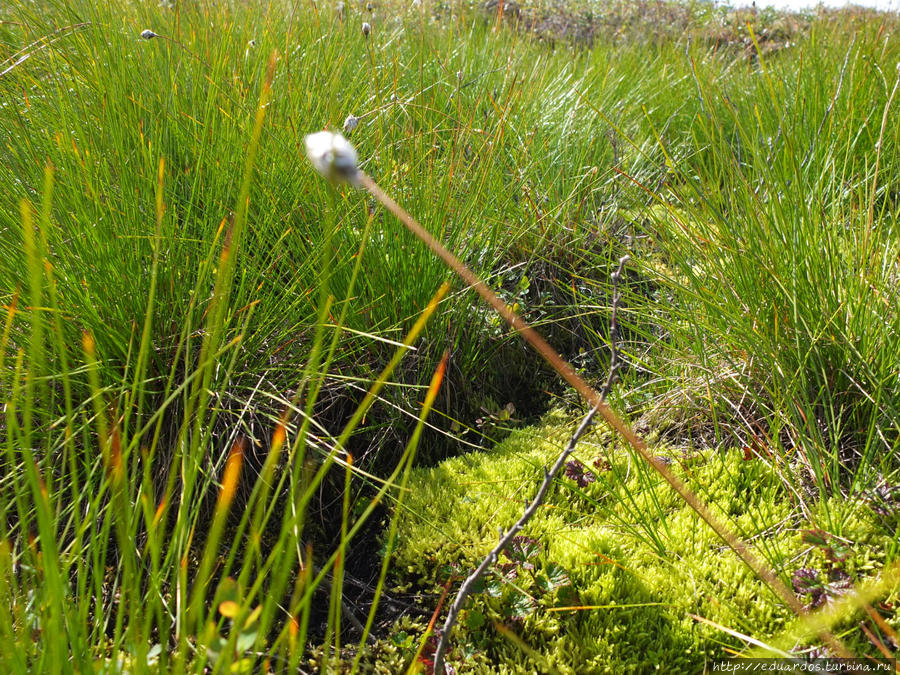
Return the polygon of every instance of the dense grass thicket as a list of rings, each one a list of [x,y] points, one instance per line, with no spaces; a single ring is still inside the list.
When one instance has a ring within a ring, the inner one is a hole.
[[[611,402],[649,438],[811,609],[834,606],[856,584],[870,585],[868,614],[844,606],[828,625],[860,655],[896,652],[896,561],[900,536],[900,232],[900,78],[897,16],[853,11],[791,17],[676,4],[455,3],[177,2],[15,0],[0,7],[0,344],[0,467],[0,667],[6,672],[202,672],[428,668],[428,619],[444,610],[438,596],[404,594],[457,580],[443,566],[468,566],[534,487],[529,462],[544,462],[565,433],[558,418],[535,431],[544,450],[523,463],[522,438],[500,481],[516,482],[514,502],[440,511],[469,497],[462,476],[410,471],[414,463],[461,467],[472,448],[483,448],[553,408],[575,424],[576,399],[468,289],[450,284],[450,272],[364,192],[326,184],[301,157],[306,133],[342,129],[360,153],[361,167],[528,319],[592,382],[604,381],[609,360],[610,273],[623,253],[631,255],[619,310],[623,369]],[[536,526],[546,593],[516,616],[477,596],[451,656],[498,672],[639,670],[649,664],[643,645],[673,637],[682,671],[784,633],[790,612],[762,588],[743,567],[728,588],[717,586],[711,534],[605,436],[604,478],[566,503],[583,532],[576,552],[550,520]],[[562,621],[552,605],[605,603],[664,604],[634,616],[640,639],[614,631],[607,614]],[[658,564],[641,590],[575,571],[596,553],[625,566]],[[661,571],[671,566],[704,581],[702,603],[681,591],[667,599]],[[814,644],[814,631],[784,646],[782,651]],[[740,568],[725,552],[721,569]]]

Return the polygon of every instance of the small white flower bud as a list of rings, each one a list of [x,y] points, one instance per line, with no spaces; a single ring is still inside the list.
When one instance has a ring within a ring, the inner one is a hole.
[[[362,31],[365,37],[369,37],[371,30],[371,25],[367,22],[363,22],[362,27]]]
[[[360,118],[357,117],[352,115],[348,115],[344,122],[343,129],[344,133],[349,133],[353,131],[358,125]]]
[[[305,136],[305,141],[307,156],[317,171],[327,179],[335,182],[346,181],[358,186],[357,154],[354,148],[342,135],[326,131],[322,131]]]
[[[160,36],[150,29],[146,29],[141,32],[140,37],[145,40],[150,40]]]

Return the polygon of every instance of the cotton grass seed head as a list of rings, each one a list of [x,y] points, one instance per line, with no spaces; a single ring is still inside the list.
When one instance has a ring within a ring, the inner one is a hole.
[[[370,34],[371,30],[371,25],[367,22],[363,22],[362,27],[362,31],[364,35],[367,39]]]
[[[150,29],[145,29],[140,33],[140,37],[145,40],[151,40],[160,36]]]
[[[344,133],[349,133],[353,131],[358,125],[360,118],[356,117],[352,115],[348,115],[344,122],[343,129]]]
[[[341,134],[324,131],[306,135],[305,140],[307,156],[317,171],[328,180],[335,182],[346,181],[354,185],[359,184],[357,163],[358,159],[355,149]]]

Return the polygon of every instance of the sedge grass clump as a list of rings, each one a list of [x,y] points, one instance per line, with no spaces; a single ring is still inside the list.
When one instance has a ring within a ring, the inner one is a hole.
[[[154,249],[145,224],[153,219],[151,205],[137,198],[154,180],[159,157],[164,155],[172,180],[166,182],[168,217],[162,221],[157,313],[149,370],[156,378],[153,396],[165,398],[163,382],[175,363],[183,375],[198,361],[202,317],[207,310],[217,254],[228,230],[230,205],[238,182],[224,167],[241,167],[242,120],[252,113],[253,91],[260,86],[267,55],[245,49],[251,38],[266,45],[265,30],[292,34],[298,44],[316,44],[321,30],[307,13],[299,12],[295,21],[261,28],[251,12],[243,23],[224,11],[183,15],[183,20],[211,22],[217,39],[207,45],[197,35],[177,32],[171,12],[155,10],[141,21],[159,38],[133,43],[140,30],[112,34],[104,69],[91,69],[94,35],[61,34],[50,49],[42,49],[4,75],[2,87],[33,89],[27,116],[2,116],[4,134],[21,138],[34,123],[48,130],[32,145],[32,160],[10,151],[3,169],[9,180],[24,187],[41,183],[33,168],[52,160],[60,186],[55,204],[65,232],[84,226],[83,236],[68,241],[66,235],[50,232],[50,249],[67,315],[77,315],[94,336],[105,364],[126,363],[133,325],[141,325],[150,279],[145,266]],[[251,228],[245,229],[241,275],[230,296],[239,312],[228,319],[236,323],[252,313],[252,327],[236,351],[230,395],[220,401],[222,417],[237,420],[246,406],[250,428],[279,419],[281,404],[266,404],[294,386],[289,365],[307,354],[316,315],[317,268],[329,201],[307,198],[322,189],[295,170],[293,127],[296,119],[332,119],[334,125],[347,114],[326,104],[344,97],[366,105],[360,117],[387,117],[389,111],[366,104],[369,80],[349,67],[322,97],[301,97],[294,94],[312,87],[316,61],[330,62],[340,36],[328,34],[321,51],[309,50],[302,69],[276,69],[279,103],[271,108],[263,141],[279,151],[266,154],[258,168],[262,181],[251,185]],[[345,314],[354,332],[342,332],[337,355],[347,363],[362,363],[361,381],[390,359],[390,346],[369,336],[380,334],[394,341],[428,300],[427,283],[396,285],[396,277],[412,273],[436,286],[444,279],[440,267],[415,253],[400,255],[407,242],[390,236],[369,241],[369,252],[378,262],[357,285],[359,310]],[[441,167],[394,158],[430,144],[428,118],[444,105],[441,87],[432,87],[430,65],[420,76],[404,71],[398,83],[411,96],[383,128],[391,133],[382,142],[384,166],[420,173],[423,193],[437,185],[452,201],[430,200],[438,220],[464,200],[451,189]],[[362,228],[366,216],[364,203],[344,203],[334,239],[329,280],[339,295],[348,288]],[[404,369],[405,387],[387,393],[398,407],[379,410],[383,423],[408,424],[401,410],[419,385],[419,368]],[[334,380],[325,385],[339,399],[329,426],[336,427],[366,384]],[[481,255],[502,245],[490,228],[469,243]],[[472,171],[491,170],[485,161],[453,168],[454,179],[479,184]],[[418,353],[428,371],[435,366],[444,347],[434,339]],[[17,202],[4,193],[4,226],[16,226]],[[465,427],[475,427],[482,400],[456,416]],[[68,68],[53,69],[53,57],[86,64],[76,79]],[[482,348],[468,345],[469,330],[453,330],[457,345],[464,353]],[[400,60],[420,53],[413,43],[394,42]],[[11,267],[0,272],[5,287],[14,288],[19,273]],[[79,344],[80,328],[65,322],[69,344]],[[471,212],[451,227],[464,231],[477,215]],[[457,365],[468,377],[476,361],[467,356]],[[130,156],[133,171],[121,172],[116,157]],[[484,396],[508,402],[490,391],[503,385],[496,376]],[[44,27],[31,18],[28,30],[39,35]],[[369,450],[360,434],[358,456]],[[4,250],[15,251],[15,241],[3,241]],[[61,96],[67,89],[79,90],[79,96]],[[168,419],[161,430],[164,440],[170,428]],[[96,274],[83,274],[88,265],[96,267]],[[122,276],[123,269],[145,271]],[[184,349],[177,349],[183,331]],[[440,318],[445,331],[451,322]]]
[[[214,184],[201,191],[179,164],[203,149],[171,142],[185,131],[176,124],[109,128],[105,140],[92,125],[106,112],[76,103],[80,125],[69,146],[52,126],[46,139],[62,161],[45,172],[38,219],[26,199],[16,205],[17,229],[3,238],[4,251],[18,247],[29,274],[23,291],[10,287],[0,357],[11,355],[17,367],[2,379],[5,430],[0,507],[6,526],[0,538],[4,606],[2,662],[13,672],[63,672],[66,662],[81,671],[123,667],[178,672],[215,667],[253,669],[261,654],[297,667],[311,630],[314,594],[330,574],[330,606],[322,631],[340,645],[344,569],[347,548],[393,483],[351,514],[349,480],[356,470],[345,447],[364,414],[346,424],[341,438],[311,423],[324,375],[332,367],[335,350],[327,348],[350,311],[336,311],[337,323],[325,324],[330,308],[348,306],[356,274],[343,288],[329,272],[334,252],[326,235],[296,271],[320,270],[311,280],[320,292],[309,302],[319,319],[306,322],[304,359],[282,367],[301,391],[277,396],[278,415],[259,415],[255,397],[270,386],[256,371],[252,388],[243,388],[254,335],[271,335],[259,297],[240,305],[257,252],[247,242],[269,241],[249,223],[258,194],[254,179],[276,68],[273,58],[245,119],[216,127],[239,149],[216,160],[237,159],[238,175],[220,176],[229,186],[216,196]],[[319,486],[335,464],[344,478],[336,541],[314,548],[306,525]],[[434,299],[409,331],[390,341],[396,353],[362,402],[366,411],[439,303]],[[169,56],[163,48],[139,63],[148,108],[173,92],[154,65]],[[147,108],[116,97],[115,84],[135,61],[110,52],[108,88],[99,90],[113,108],[142,117]],[[135,149],[137,168],[110,178],[99,144]],[[225,62],[211,58],[211,67],[189,59],[179,90],[193,102],[192,74],[211,79]],[[141,197],[108,214],[104,205],[109,194],[133,191]],[[186,197],[195,191],[214,201],[227,198],[232,207],[206,211]],[[125,220],[133,214],[149,216],[150,232],[137,236]],[[206,239],[187,237],[191,226],[214,216]],[[278,307],[292,322],[310,319],[295,303]],[[213,86],[210,100],[236,101],[236,91]],[[256,476],[246,466],[253,445],[263,448]],[[67,241],[59,222],[84,229]],[[95,45],[75,41],[70,59]],[[36,72],[15,68],[12,76],[30,81]],[[59,125],[43,105],[33,113]],[[411,462],[417,443],[413,440],[404,456]],[[116,48],[133,49],[123,36]],[[285,342],[262,349],[284,351]],[[17,124],[4,114],[4,129]],[[262,290],[257,276],[250,292]]]
[[[272,432],[269,450],[258,476],[247,479],[239,514],[235,510],[248,441],[239,435],[220,470],[208,476],[208,457],[220,450],[210,422],[216,414],[208,399],[223,392],[212,389],[212,368],[239,343],[241,337],[225,342],[219,305],[233,269],[227,259],[237,240],[233,231],[220,258],[199,367],[182,382],[173,377],[176,397],[183,396],[188,412],[177,429],[177,452],[165,453],[159,444],[160,409],[146,426],[128,424],[143,398],[139,377],[133,389],[120,392],[129,414],[112,415],[106,401],[114,388],[105,383],[96,343],[88,332],[83,336],[84,364],[89,395],[83,402],[78,373],[67,369],[57,375],[66,383],[64,428],[54,434],[33,377],[46,365],[43,322],[32,314],[28,370],[23,373],[21,355],[5,414],[10,430],[2,467],[15,495],[0,501],[9,528],[3,533],[1,583],[12,611],[0,627],[11,640],[2,655],[25,670],[56,671],[73,659],[81,670],[114,667],[157,668],[169,672],[199,671],[208,666],[253,670],[264,659],[282,659],[295,668],[303,656],[312,617],[318,612],[313,599],[328,576],[329,605],[322,638],[339,652],[342,639],[343,583],[348,547],[413,460],[424,423],[438,393],[445,365],[434,374],[415,432],[406,447],[402,461],[358,511],[350,512],[352,457],[344,448],[406,352],[419,336],[448,289],[440,288],[337,438],[315,438],[310,425],[323,374],[331,365],[331,353],[322,351],[326,329],[320,322],[305,373],[311,386],[304,402],[295,397]],[[344,481],[337,542],[314,553],[307,525],[311,502],[334,465],[343,469]],[[23,238],[29,261],[30,299],[37,306],[46,291],[56,303],[50,266],[41,267],[53,174],[48,170],[42,221],[36,239],[29,205],[22,202]],[[148,363],[146,329],[136,357],[138,371]],[[164,218],[162,162],[157,189],[157,217]],[[245,195],[257,147],[249,146],[243,191]],[[57,348],[64,343],[58,323],[47,333]],[[323,276],[323,314],[334,302]],[[377,594],[360,640],[363,645],[378,604]],[[0,353],[5,354],[14,312],[10,312]],[[264,118],[258,115],[250,138],[258,141]],[[93,414],[85,423],[74,413],[87,405]],[[209,514],[201,508],[210,493],[216,496]],[[28,544],[29,532],[37,528],[41,541]],[[151,326],[152,295],[145,326]],[[268,91],[264,90],[259,110],[264,110]],[[38,437],[39,456],[31,449]],[[233,227],[241,225],[240,208]]]
[[[765,448],[788,474],[803,502],[810,489],[817,495],[852,494],[900,471],[896,461],[900,426],[897,401],[888,384],[897,368],[895,339],[900,316],[886,299],[895,294],[896,222],[900,210],[892,195],[895,181],[880,170],[896,162],[896,75],[879,90],[852,90],[850,84],[866,67],[865,53],[875,59],[862,35],[856,41],[833,43],[843,50],[843,62],[831,87],[809,72],[798,78],[799,92],[781,98],[777,93],[791,76],[779,71],[787,65],[769,64],[779,75],[760,69],[757,119],[751,124],[734,102],[731,114],[699,117],[695,127],[706,158],[701,164],[687,161],[697,173],[692,177],[682,174],[667,214],[655,228],[676,277],[670,287],[688,313],[673,316],[675,342],[699,357],[712,391],[731,398],[724,406],[710,400],[725,421],[739,408],[752,413],[733,427],[740,442]],[[782,124],[777,119],[798,119],[802,109],[816,124]],[[859,129],[871,123],[875,131],[860,135]],[[868,110],[869,123],[858,119],[862,110]],[[820,54],[813,44],[807,56]],[[888,61],[898,54],[883,54]]]

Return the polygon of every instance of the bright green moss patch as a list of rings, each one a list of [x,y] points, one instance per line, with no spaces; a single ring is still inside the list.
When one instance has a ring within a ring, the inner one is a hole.
[[[601,431],[583,441],[575,455],[582,464],[558,480],[545,504],[468,602],[457,626],[450,660],[469,672],[534,672],[534,667],[566,673],[682,672],[702,672],[705,661],[742,651],[743,641],[694,618],[692,614],[763,641],[783,631],[791,616],[770,591],[658,477]],[[512,525],[540,483],[544,466],[551,464],[575,426],[560,417],[549,417],[542,427],[520,430],[491,451],[460,456],[413,474],[394,552],[397,587],[438,593],[453,574],[452,591],[498,540],[498,530]],[[658,448],[659,455],[770,564],[790,584],[793,573],[802,567],[814,568],[824,582],[836,575],[827,548],[810,543],[811,523],[802,520],[783,482],[759,458],[745,459],[742,450],[709,451],[691,456]],[[843,522],[859,543],[847,541],[848,553],[837,578],[862,578],[882,567],[885,542],[877,537],[859,505],[848,504]],[[503,626],[516,638],[503,637]],[[517,640],[540,655],[534,657]],[[814,596],[801,594],[812,605]]]

